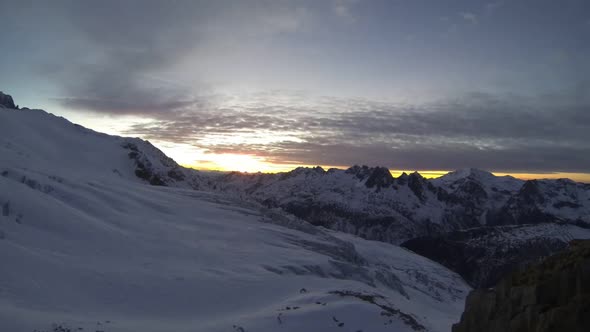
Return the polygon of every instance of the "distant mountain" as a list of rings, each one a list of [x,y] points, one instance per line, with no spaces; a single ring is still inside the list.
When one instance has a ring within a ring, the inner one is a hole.
[[[489,172],[476,169],[466,169],[455,171],[436,179],[427,180],[418,173],[403,174],[395,179],[385,167],[354,166],[346,170],[314,168],[299,168],[290,172],[275,174],[248,174],[235,172],[217,176],[209,182],[216,184],[214,189],[294,215],[315,225],[350,233],[372,240],[401,244],[458,272],[473,286],[485,286],[493,284],[506,271],[518,265],[538,259],[565,247],[570,238],[590,238],[590,185],[565,179],[524,181],[508,176],[498,177]],[[512,241],[497,241],[498,237],[510,237]],[[465,253],[456,256],[455,250]]]
[[[432,236],[452,231],[484,226],[529,224],[540,223],[561,223],[572,224],[582,227],[590,227],[590,185],[564,180],[536,180],[524,181],[509,176],[497,177],[486,171],[470,169],[456,171],[439,178],[430,180],[423,178],[419,173],[405,174],[395,178],[383,167],[354,166],[346,170],[314,168],[299,168],[290,172],[274,174],[251,174],[235,172],[218,176],[214,181],[215,189],[259,202],[268,207],[276,207],[293,214],[314,224],[350,232],[372,239],[396,243],[420,236]]]

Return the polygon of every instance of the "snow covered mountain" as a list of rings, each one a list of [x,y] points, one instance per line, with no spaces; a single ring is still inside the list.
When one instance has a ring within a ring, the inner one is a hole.
[[[590,185],[565,180],[539,180],[523,181],[509,176],[497,177],[488,172],[474,169],[459,170],[433,180],[424,179],[419,173],[404,174],[395,179],[384,167],[353,166],[347,170],[314,168],[299,168],[290,172],[275,174],[247,174],[234,172],[221,176],[214,181],[217,189],[259,202],[270,208],[276,207],[293,214],[314,224],[353,233],[369,239],[398,243],[420,236],[429,236],[442,234],[452,231],[482,226],[523,224],[553,222],[573,224],[584,227],[590,227]]]
[[[0,308],[0,331],[22,332],[43,331],[279,331],[448,331],[452,323],[458,321],[469,288],[459,275],[434,262],[395,245],[361,239],[356,236],[316,227],[295,217],[220,193],[194,190],[202,186],[210,187],[210,176],[180,167],[147,142],[97,133],[42,111],[0,107]]]
[[[475,169],[459,170],[433,180],[424,179],[419,173],[404,174],[395,179],[385,167],[354,166],[346,170],[314,168],[299,168],[290,172],[277,174],[257,174],[229,173],[212,180],[216,189],[296,216],[316,225],[354,234],[368,239],[401,244],[458,272],[474,287],[493,285],[504,272],[514,267],[551,254],[566,246],[570,238],[590,238],[590,185],[565,179],[524,181],[508,176],[498,177],[488,172]],[[465,251],[469,255],[459,255],[451,259],[452,251],[440,250],[442,244]],[[498,234],[512,239],[516,233],[524,236],[518,241],[496,241]],[[461,267],[475,262],[475,266],[466,269]],[[504,226],[526,225],[522,228]]]
[[[0,275],[0,331],[58,331],[81,328],[105,331],[277,331],[321,330],[326,331],[445,331],[458,320],[468,288],[462,277],[473,286],[492,285],[506,270],[562,249],[571,238],[590,238],[590,185],[564,180],[521,180],[474,169],[459,170],[430,181],[416,172],[395,178],[383,167],[354,166],[348,169],[300,168],[280,174],[210,173],[183,168],[145,140],[100,134],[40,110],[17,109],[12,99],[1,94],[0,117],[0,262],[8,262]],[[439,263],[414,254],[405,247]]]
[[[42,111],[25,109],[20,110],[4,108],[0,115],[0,164],[12,170],[4,176],[21,176],[10,172],[24,165],[34,165],[53,175],[75,177],[79,180],[89,176],[108,179],[120,178],[138,182],[148,182],[155,185],[170,185],[178,187],[197,188],[199,183],[198,172],[180,166],[148,142],[140,139],[119,137],[99,133],[71,123],[64,119]]]

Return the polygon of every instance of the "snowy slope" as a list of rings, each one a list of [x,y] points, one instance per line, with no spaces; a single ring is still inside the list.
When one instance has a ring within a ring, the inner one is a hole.
[[[120,178],[141,182],[152,182],[152,184],[169,185],[192,188],[198,184],[198,175],[196,171],[187,169],[181,167],[148,142],[140,139],[112,136],[96,132],[71,123],[64,119],[40,110],[20,110],[0,108],[0,163],[5,168],[33,167],[56,176],[64,176],[81,181],[88,177],[109,179]]]
[[[500,212],[501,216],[499,223],[508,224],[522,224],[536,222],[550,222],[571,223],[590,228],[590,184],[577,183],[568,179],[559,179],[557,180],[531,180],[526,182],[517,193],[506,204]]]
[[[114,332],[129,331],[448,331],[452,323],[458,320],[468,288],[459,276],[438,264],[394,245],[364,240],[351,235],[318,228],[294,218],[238,201],[221,194],[193,190],[189,181],[167,176],[169,171],[178,169],[144,141],[98,134],[41,111],[0,109],[0,312],[0,331],[18,332],[74,330]],[[160,176],[166,186],[151,186],[137,175],[138,161],[128,155],[138,151],[150,164],[149,171]],[[183,173],[187,178],[199,180],[199,174]]]

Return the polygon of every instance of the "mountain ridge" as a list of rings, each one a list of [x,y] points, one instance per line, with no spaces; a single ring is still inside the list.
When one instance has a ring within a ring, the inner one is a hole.
[[[351,331],[445,331],[458,319],[469,287],[460,276],[441,265],[404,248],[314,226],[291,215],[211,189],[217,176],[183,168],[146,141],[97,133],[42,111],[9,109],[2,107],[0,111],[0,260],[4,267],[0,276],[0,330],[15,332],[103,331],[108,332],[217,331]]]
[[[582,237],[589,236],[584,229],[590,228],[590,185],[566,180],[522,180],[509,176],[498,177],[486,171],[470,168],[454,171],[435,179],[426,179],[417,172],[394,177],[386,167],[352,166],[347,169],[331,169],[300,167],[288,172],[276,173],[206,172],[181,167],[149,142],[136,138],[127,138],[98,133],[41,110],[3,108],[0,114],[0,127],[7,137],[0,144],[0,160],[5,166],[16,160],[33,164],[42,163],[56,175],[63,176],[118,178],[155,185],[216,192],[241,201],[305,220],[313,225],[353,234],[367,239],[400,244],[451,268],[461,267],[461,262],[453,262],[437,257],[434,251],[423,245],[442,243],[467,250],[475,248],[489,252],[478,255],[480,270],[463,272],[462,276],[473,286],[482,286],[494,282],[485,276],[471,277],[485,270],[496,253],[515,245],[502,242],[500,246],[490,246],[491,241],[479,235],[496,236],[497,232],[487,232],[487,228],[523,225],[535,230],[536,238],[518,246],[542,246],[544,242],[556,242],[555,248],[561,248],[567,243],[563,238],[545,230],[544,225],[549,224]],[[483,246],[455,239],[452,234],[479,228],[477,240],[487,244]],[[537,257],[522,256],[517,262],[502,262],[497,268],[502,270],[552,252],[539,247]],[[0,170],[2,176],[16,179],[28,179],[24,171],[4,168]],[[61,148],[73,141],[66,135],[73,135],[77,151],[83,152],[73,157]],[[14,160],[2,159],[10,153],[16,154]],[[53,151],[46,155],[39,155],[40,143],[43,151]],[[102,160],[117,161],[106,165]]]

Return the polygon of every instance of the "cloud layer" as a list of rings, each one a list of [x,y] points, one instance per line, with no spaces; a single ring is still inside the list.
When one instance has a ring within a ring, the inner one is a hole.
[[[209,153],[236,153],[258,155],[273,163],[341,165],[364,163],[399,169],[447,169],[477,167],[506,172],[570,171],[590,173],[590,78],[589,2],[580,0],[520,2],[496,1],[461,1],[424,5],[417,1],[370,1],[348,0],[310,1],[264,0],[174,1],[138,0],[94,2],[61,0],[46,2],[0,0],[0,45],[10,45],[0,52],[0,83],[8,93],[13,85],[33,98],[42,90],[60,113],[111,118],[118,122],[130,115],[145,120],[128,126],[127,133],[165,142],[190,144]]]
[[[559,100],[569,100],[564,96],[526,98],[511,96],[496,97],[483,94],[471,94],[457,100],[421,105],[383,103],[360,99],[319,98],[296,96],[281,99],[281,92],[262,96],[249,96],[250,104],[228,102],[229,97],[200,103],[198,107],[179,110],[148,123],[134,125],[127,133],[153,139],[190,144],[214,153],[245,153],[264,157],[275,163],[290,163],[336,165],[348,165],[363,163],[386,166],[395,169],[453,169],[465,167],[477,167],[506,172],[545,172],[550,171],[587,172],[590,168],[590,118],[589,105],[569,104]]]

